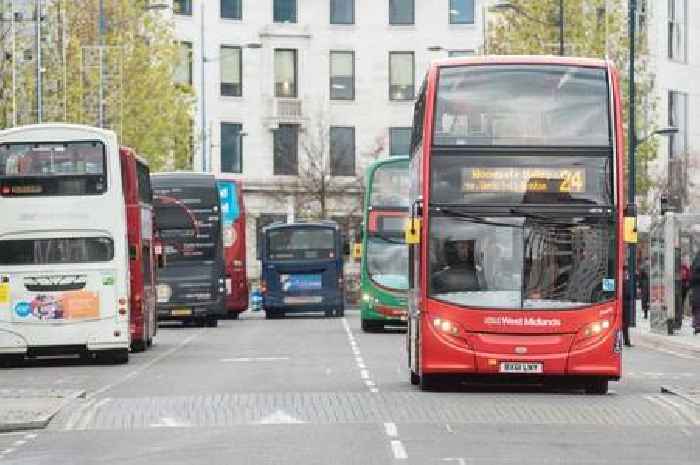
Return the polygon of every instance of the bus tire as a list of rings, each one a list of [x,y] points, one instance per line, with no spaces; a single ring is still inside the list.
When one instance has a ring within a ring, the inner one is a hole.
[[[132,341],[131,346],[132,353],[133,352],[142,352],[146,350],[148,345],[146,340],[141,339],[143,340],[138,340]]]
[[[421,377],[412,370],[410,370],[410,383],[415,386],[415,385],[419,385],[421,380]]]
[[[339,317],[344,317],[344,307],[338,307],[340,308],[336,309],[336,316]]]
[[[97,352],[97,357],[98,361],[102,361],[103,363],[116,364],[124,364],[128,362],[129,354],[128,349],[113,349],[109,350],[105,350]]]
[[[240,315],[240,312],[232,312],[234,313],[230,313],[230,318],[234,320],[238,320]]]
[[[213,317],[207,317],[205,320],[205,326],[208,327],[214,328],[218,327],[218,320],[215,316]]]
[[[584,389],[586,394],[595,395],[606,395],[608,392],[608,379],[604,378],[589,380],[585,385]]]

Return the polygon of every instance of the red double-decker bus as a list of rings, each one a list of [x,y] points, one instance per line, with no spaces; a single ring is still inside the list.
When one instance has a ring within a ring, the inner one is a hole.
[[[156,312],[155,265],[154,245],[153,200],[148,163],[136,155],[132,149],[123,146],[120,150],[120,160],[122,175],[122,182],[126,208],[127,230],[127,240],[129,252],[130,292],[130,310],[129,327],[132,352],[142,351],[151,345],[157,330]]]
[[[246,227],[245,212],[241,182],[232,180],[218,179],[217,184],[221,200],[222,226],[225,268],[226,298],[225,303],[228,314],[231,318],[236,319],[248,308],[248,286],[246,270]]]
[[[618,74],[609,61],[552,57],[481,57],[437,62],[430,67],[415,106],[410,158],[412,219],[406,232],[410,250],[408,353],[412,383],[429,390],[455,376],[480,381],[518,380],[544,382],[564,380],[595,394],[607,393],[608,382],[621,376],[621,278],[623,259],[623,135]]]

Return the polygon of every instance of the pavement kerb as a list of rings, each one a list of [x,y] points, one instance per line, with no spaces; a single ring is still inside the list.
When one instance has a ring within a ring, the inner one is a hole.
[[[650,349],[665,351],[673,351],[687,355],[700,358],[700,346],[695,346],[674,341],[674,336],[670,336],[657,334],[650,334],[636,330],[632,330],[631,335],[632,339],[632,343]]]
[[[17,432],[15,431],[45,429],[56,414],[57,415],[67,404],[77,399],[85,396],[85,391],[77,390],[57,398],[62,399],[55,406],[32,419],[27,421],[19,421],[15,422],[11,421],[3,421],[0,417],[0,433]]]

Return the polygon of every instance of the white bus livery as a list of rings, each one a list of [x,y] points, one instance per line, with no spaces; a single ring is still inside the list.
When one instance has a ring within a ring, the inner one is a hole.
[[[113,132],[85,126],[65,124],[41,124],[0,131],[0,358],[7,360],[35,356],[74,353],[124,364],[128,359],[129,337],[129,279],[126,222],[117,137]]]

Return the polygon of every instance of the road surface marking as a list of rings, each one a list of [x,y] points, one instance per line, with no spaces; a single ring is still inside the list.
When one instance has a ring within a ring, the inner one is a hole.
[[[371,393],[378,393],[379,391],[375,382],[371,379],[371,375],[361,355],[359,345],[354,336],[346,318],[344,316],[341,321],[345,330],[351,349],[354,355],[355,361],[357,366],[360,371],[360,376]]]
[[[186,422],[181,422],[171,417],[162,417],[159,423],[154,423],[149,426],[154,427],[184,427],[191,426],[191,424]]]
[[[65,430],[72,430],[80,419],[85,411],[93,405],[97,401],[94,399],[90,399],[74,412],[68,419],[65,426]]]
[[[25,440],[16,440],[13,445],[16,446],[21,446],[25,444],[26,444],[27,441]]]
[[[675,408],[677,412],[685,418],[692,424],[696,426],[700,426],[700,419],[695,415],[693,410],[683,405],[679,402],[667,395],[663,395],[658,398],[659,400],[668,404],[673,408]]]
[[[450,425],[448,424],[444,425],[446,426],[446,430],[450,433],[454,433],[454,432]],[[442,459],[445,460],[447,459]]]
[[[99,409],[112,400],[109,398],[105,398],[94,404],[89,410],[88,409],[82,419],[82,421],[77,425],[76,429],[83,430],[88,429],[89,424],[93,419]]]
[[[388,437],[397,437],[398,433],[397,428],[395,423],[391,422],[386,422],[388,423],[384,423],[385,431]]]
[[[370,372],[366,369],[362,369],[360,372],[360,376],[363,380],[367,380],[370,378],[369,373]]]
[[[292,416],[282,410],[276,410],[275,412],[261,419],[256,423],[260,424],[301,424],[306,422]]]
[[[682,410],[678,410],[676,406],[673,405],[666,402],[666,399],[664,399],[659,395],[645,395],[644,398],[649,401],[662,408],[668,412],[672,413],[675,417],[683,422],[689,422],[693,425],[693,420],[685,416],[684,412]]]
[[[407,454],[405,448],[400,440],[391,440],[391,446],[394,457],[397,460],[403,460],[407,459]]]
[[[465,459],[460,457],[461,458],[443,458],[442,461],[451,462],[457,462],[458,465],[466,465],[466,461]]]

